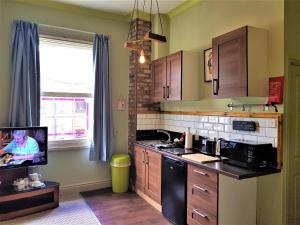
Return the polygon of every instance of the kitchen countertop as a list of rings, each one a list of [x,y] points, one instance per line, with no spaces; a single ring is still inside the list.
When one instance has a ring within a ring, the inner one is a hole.
[[[181,156],[179,156],[165,152],[162,151],[154,147],[149,144],[149,141],[138,141],[135,143],[141,146],[146,147],[148,148],[146,149],[150,149],[163,155],[163,156],[167,156],[176,159],[187,162],[187,163],[195,165],[214,172],[240,180],[243,179],[251,178],[265,175],[277,173],[281,172],[281,169],[275,168],[265,170],[261,171],[254,171],[245,169],[227,164],[220,161],[208,162],[202,163],[198,163],[192,160],[190,160]]]

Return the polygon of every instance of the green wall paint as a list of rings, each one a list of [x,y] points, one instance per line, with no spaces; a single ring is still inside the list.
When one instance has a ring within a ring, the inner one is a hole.
[[[154,60],[165,56],[168,55],[169,51],[170,31],[170,21],[168,16],[163,14],[160,15],[160,18],[158,14],[155,14],[152,26],[153,32],[158,34],[162,34],[166,36],[167,40],[167,42],[166,43],[162,43],[153,41],[152,44],[152,60]],[[160,24],[160,20],[161,18],[161,22]],[[162,27],[161,29],[161,25],[162,23]]]
[[[196,50],[202,52],[206,49],[211,47],[211,39],[216,36],[246,25],[267,29],[269,32],[269,43],[268,50],[269,54],[268,71],[268,76],[279,76],[284,75],[284,0],[272,1],[261,1],[243,0],[235,1],[231,0],[225,1],[213,1],[203,0],[192,7],[170,18],[170,33],[169,54],[181,50]],[[257,225],[278,225],[282,224],[283,208],[283,174],[279,174],[257,178]],[[238,103],[265,103],[267,98],[249,98],[229,99],[213,100],[212,97],[211,83],[203,83],[203,71],[200,75],[202,80],[199,86],[202,91],[202,99],[199,101],[186,101],[161,103],[162,110],[171,111],[228,111],[227,104],[231,102]],[[261,112],[263,108],[252,108],[250,112]],[[199,61],[203,70],[203,55],[201,54]],[[283,112],[283,107],[281,104],[278,111]]]
[[[44,0],[10,0],[18,3],[22,3],[30,5],[43,7],[61,10],[67,11],[67,12],[79,14],[88,16],[92,16],[101,18],[106,19],[121,21],[126,21],[127,17],[119,14],[111,13],[99,10],[84,7],[65,3],[56,1]]]
[[[0,54],[0,76],[1,80],[0,85],[1,90],[0,101],[1,108],[0,119],[0,126],[7,126],[9,98],[9,78],[10,33],[12,20],[17,19],[36,22],[36,23],[56,26],[103,34],[107,34],[111,36],[111,65],[112,87],[113,115],[114,123],[114,151],[127,153],[127,122],[127,111],[116,111],[117,98],[128,99],[128,62],[129,54],[127,50],[123,48],[123,43],[126,39],[128,30],[128,25],[126,21],[107,20],[99,17],[70,12],[52,8],[19,3],[12,1],[0,1],[1,12],[0,25],[0,45],[1,49]],[[58,151],[49,152],[49,164],[45,167],[40,166],[40,170],[46,179],[59,181],[63,185],[69,185],[89,182],[110,180],[110,172],[108,163],[92,162],[88,161],[88,149],[80,150]]]
[[[202,0],[187,0],[175,8],[169,11],[168,14],[169,17],[172,18],[178,15],[192,7],[196,4],[197,4]]]

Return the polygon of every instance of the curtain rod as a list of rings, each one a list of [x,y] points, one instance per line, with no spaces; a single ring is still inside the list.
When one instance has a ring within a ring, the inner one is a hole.
[[[38,26],[51,29],[51,28],[54,29],[62,30],[67,31],[79,33],[89,35],[93,35],[97,34],[96,32],[92,32],[84,30],[80,30],[71,28],[63,27],[52,25],[42,24],[38,24]],[[101,34],[109,37],[111,37],[111,35],[109,34]]]
[[[76,29],[63,27],[51,25],[43,24],[38,24],[39,26],[47,28],[51,28],[58,29],[75,32],[88,34],[92,34],[92,35],[96,34],[95,32],[91,32],[87,31],[79,30]]]

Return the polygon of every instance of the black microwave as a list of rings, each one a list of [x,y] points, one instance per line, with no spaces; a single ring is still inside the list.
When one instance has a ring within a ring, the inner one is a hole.
[[[220,140],[220,156],[224,163],[227,163],[232,165],[237,166],[251,170],[257,171],[275,167],[277,166],[277,149],[272,147],[272,143],[262,143],[246,142],[238,140],[233,140],[229,141],[225,140]]]

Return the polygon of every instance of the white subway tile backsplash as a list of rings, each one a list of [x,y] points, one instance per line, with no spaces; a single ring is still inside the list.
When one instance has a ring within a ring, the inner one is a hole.
[[[257,136],[249,135],[244,135],[243,138],[243,140],[248,141],[256,142],[257,144],[258,138]]]
[[[164,125],[155,125],[155,129],[164,129]]]
[[[261,127],[257,127],[257,131],[255,133],[259,136],[266,136],[266,128]]]
[[[224,128],[225,132],[232,132],[232,125],[225,125]]]
[[[272,143],[273,146],[275,146],[275,139],[274,138],[266,137],[258,137],[258,142],[263,143]]]
[[[146,118],[146,114],[137,114],[137,119],[144,118]]]
[[[276,121],[273,119],[269,119],[263,118],[258,120],[260,128],[261,127],[271,127],[269,128],[273,127],[276,127]]]
[[[193,135],[196,134],[197,129],[193,128],[191,128],[190,131]]]
[[[154,119],[152,120],[153,124],[160,125],[161,124],[161,120],[159,119]]]
[[[275,128],[266,128],[266,136],[269,137],[275,137],[273,138],[277,137],[277,129]]]
[[[137,122],[137,124],[141,124],[142,125],[150,123],[149,122],[149,120],[145,119],[138,119]]]
[[[187,127],[194,128],[195,126],[195,122],[188,121],[184,121],[184,123],[183,123],[185,128],[189,128]]]
[[[203,129],[208,130],[213,130],[213,124],[208,123],[204,123],[203,125]]]
[[[177,115],[176,118],[176,120],[181,120],[182,122],[183,118],[183,115]]]
[[[213,130],[216,131],[224,131],[224,125],[222,124],[214,124],[213,126]]]
[[[163,120],[166,119],[167,115],[165,114],[161,114],[161,117],[159,117]]]
[[[208,134],[209,138],[213,139],[216,138],[216,140],[219,136],[218,137],[218,132],[214,131],[209,131]]]
[[[209,116],[209,122],[212,123],[218,123],[219,119],[218,121],[218,116]]]
[[[221,138],[228,140],[230,139],[230,133],[220,132],[219,133],[218,137]]]
[[[200,116],[199,122],[208,122],[208,116]]]
[[[144,125],[144,128],[147,130],[156,129],[155,125]]]
[[[197,123],[197,128],[199,129],[203,129],[203,123]]]
[[[276,128],[277,127],[276,120],[274,119],[269,119],[267,124],[269,128],[270,127],[275,127]]]
[[[219,117],[219,123],[224,124],[230,124],[231,120],[230,121],[230,117]]]
[[[200,137],[201,136],[208,136],[208,130],[199,130]]]
[[[230,135],[230,139],[233,139],[238,140],[236,139],[240,140],[243,140],[243,135],[242,134],[232,133]]]
[[[263,118],[247,118],[237,117],[215,116],[205,116],[187,115],[165,114],[137,114],[137,130],[154,129],[162,129],[179,132],[186,132],[188,127],[190,127],[193,134],[197,133],[202,136],[207,136],[211,138],[238,139],[249,141],[269,143],[276,147],[277,145],[277,127],[275,119]],[[254,121],[258,123],[257,130],[253,132],[232,130],[232,120],[245,121]]]
[[[170,117],[171,120],[176,120],[177,116],[178,115],[172,114]]]
[[[185,115],[183,119],[186,121],[188,121],[193,122],[198,121],[198,117],[193,115]]]

